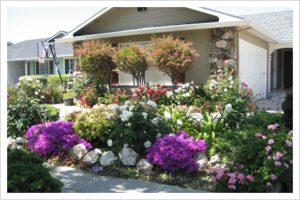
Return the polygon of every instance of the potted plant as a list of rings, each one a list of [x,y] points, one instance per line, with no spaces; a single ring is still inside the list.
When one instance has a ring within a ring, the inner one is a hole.
[[[70,106],[74,105],[74,101],[75,93],[72,91],[68,91],[64,93],[63,96],[64,105],[66,106]]]

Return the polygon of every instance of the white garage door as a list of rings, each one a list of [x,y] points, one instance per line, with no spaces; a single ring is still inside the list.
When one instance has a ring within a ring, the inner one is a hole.
[[[253,91],[256,96],[256,99],[259,99],[266,98],[267,80],[266,71],[267,73],[267,50],[246,41],[241,39],[239,39],[239,73],[241,82],[245,82],[248,83],[249,87],[251,87]]]

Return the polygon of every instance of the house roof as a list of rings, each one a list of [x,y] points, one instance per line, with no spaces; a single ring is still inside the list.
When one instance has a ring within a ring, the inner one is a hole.
[[[278,38],[282,42],[289,42],[293,40],[293,12],[291,9],[290,11],[286,11],[274,12],[257,14],[245,15],[243,15],[239,16],[249,20],[250,20],[261,26],[267,31],[271,33]]]
[[[38,43],[41,41],[46,41],[54,39],[52,38],[57,38],[58,35],[63,36],[60,34],[64,31],[60,31],[49,38],[45,38],[30,40],[23,41],[18,43],[7,46],[7,57],[8,61],[27,60],[29,60],[38,59]],[[74,55],[73,54],[73,49],[72,45],[68,44],[60,44],[56,43],[55,46],[56,53],[57,57],[70,56]]]

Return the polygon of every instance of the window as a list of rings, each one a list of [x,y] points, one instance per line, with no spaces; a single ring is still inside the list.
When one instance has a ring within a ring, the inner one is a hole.
[[[35,69],[35,74],[38,75],[40,74],[39,67],[40,66],[39,62],[36,62]]]
[[[73,73],[74,72],[75,60],[73,59],[66,59],[64,60],[65,64],[64,67],[65,65],[65,74]]]
[[[45,75],[49,74],[48,63],[49,62],[44,62],[46,63],[39,63],[40,67],[39,68],[39,74],[44,75]]]
[[[112,85],[118,85],[119,83],[119,75],[118,71],[113,71],[112,74]]]
[[[49,63],[49,70],[50,74],[54,74],[54,64],[52,60],[50,60]]]

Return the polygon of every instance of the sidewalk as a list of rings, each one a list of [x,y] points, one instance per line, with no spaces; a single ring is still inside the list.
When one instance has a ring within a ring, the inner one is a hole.
[[[194,189],[182,188],[181,187],[143,181],[131,179],[126,179],[100,176],[77,169],[69,167],[61,166],[57,166],[52,168],[51,174],[56,178],[60,180],[64,185],[62,189],[62,193],[204,193],[208,192]]]
[[[89,109],[85,109],[75,105],[73,106],[64,106],[64,104],[53,104],[53,106],[60,109],[60,113],[59,118],[62,119],[63,119],[64,116],[68,114],[76,111],[80,111],[84,112],[88,110]]]

